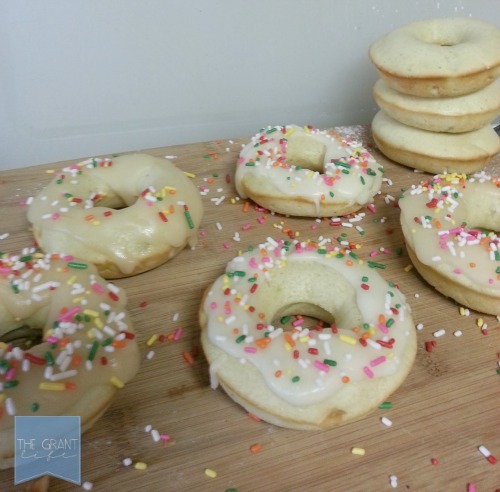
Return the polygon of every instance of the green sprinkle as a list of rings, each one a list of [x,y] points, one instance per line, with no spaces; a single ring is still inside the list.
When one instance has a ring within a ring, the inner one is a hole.
[[[391,327],[393,325],[394,321],[395,320],[391,318],[389,319],[388,319],[386,323],[386,327]]]
[[[497,267],[495,272],[498,274],[499,272],[500,274],[500,266],[498,267]]]
[[[106,339],[101,342],[101,345],[104,347],[109,345],[113,342],[113,338],[111,337],[110,337]]]
[[[272,128],[266,131],[266,134],[270,134],[276,132],[277,130],[277,128],[275,127]]]
[[[349,252],[349,256],[350,256],[355,259],[358,259],[358,255],[351,251]]]
[[[343,169],[341,172],[344,174],[350,174],[350,170],[346,169]]]
[[[390,402],[386,401],[386,402],[381,403],[378,408],[381,409],[389,409],[393,407],[393,404]]]
[[[327,253],[326,249],[318,249],[317,252],[319,254],[323,254],[323,255]]]
[[[83,270],[88,268],[88,265],[84,263],[74,262],[71,261],[67,263],[67,266],[71,268],[79,269]]]
[[[22,262],[28,262],[32,260],[33,259],[32,255],[26,255],[28,256],[23,256],[18,259]]]
[[[11,281],[11,288],[15,294],[18,294],[19,293],[19,289],[17,285],[14,281]]]
[[[329,366],[335,367],[337,364],[337,362],[333,360],[329,359],[325,359],[324,358],[323,363]]]
[[[365,185],[365,181],[363,176],[360,176],[360,180],[363,185]]]
[[[350,168],[351,166],[348,164],[340,161],[336,161],[333,163],[337,166],[346,168]]]
[[[6,389],[15,387],[19,384],[18,380],[11,380],[3,383],[3,388]]]
[[[300,379],[300,377],[298,376],[294,376],[291,380],[293,383],[298,382]]]
[[[282,323],[280,324],[285,324],[289,322],[291,319],[291,317],[289,316],[286,316],[282,317],[280,321]]]
[[[46,351],[48,352],[45,352],[44,357],[47,365],[49,366],[53,366],[55,362],[51,352],[50,351]]]
[[[367,282],[369,279],[369,277],[365,276],[363,276],[362,279],[363,282]]]
[[[243,271],[235,271],[233,272],[234,276],[241,277],[243,277],[247,274]]]
[[[32,412],[37,412],[39,408],[39,404],[37,402],[33,402],[35,403],[32,403],[31,408]]]
[[[189,227],[190,229],[194,229],[194,224],[192,220],[191,216],[188,210],[185,210],[184,213],[185,216]]]
[[[329,193],[330,197],[332,197],[333,199],[334,195],[334,194],[331,190]]]
[[[253,162],[248,162],[244,164],[246,165],[244,166],[250,167],[255,166],[255,163]]]
[[[236,343],[238,343],[238,344],[242,342],[246,339],[246,335],[241,335],[235,339]]]
[[[99,346],[99,342],[95,341],[94,341],[92,345],[88,355],[87,360],[92,361],[93,361],[95,357]]]
[[[368,267],[373,268],[385,269],[386,268],[385,265],[376,262],[370,261],[367,262],[368,266]]]

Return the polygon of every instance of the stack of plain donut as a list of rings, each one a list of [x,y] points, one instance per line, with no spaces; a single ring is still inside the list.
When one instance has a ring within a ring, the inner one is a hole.
[[[374,118],[372,124],[373,137],[381,152],[394,161],[412,168],[436,174],[446,172],[472,173],[482,169],[500,149],[500,140],[490,124],[500,113],[500,28],[485,22],[468,18],[443,18],[415,22],[397,29],[377,39],[369,48],[369,56],[380,76],[373,89],[374,99],[381,109]]]

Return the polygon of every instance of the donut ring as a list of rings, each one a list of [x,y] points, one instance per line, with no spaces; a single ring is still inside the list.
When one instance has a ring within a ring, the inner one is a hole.
[[[438,175],[414,185],[404,193],[399,202],[401,213],[401,224],[410,259],[422,277],[444,295],[452,298],[458,303],[478,311],[495,315],[500,314],[500,238],[494,231],[500,230],[500,180],[482,173],[470,177],[458,174]]]
[[[252,138],[251,142],[242,149],[237,165],[235,180],[236,191],[243,198],[250,198],[259,205],[274,212],[294,216],[319,217],[351,214],[371,201],[381,188],[383,169],[375,160],[360,144],[347,139],[343,140],[332,132],[318,130],[311,127],[301,127],[294,125],[267,127]]]
[[[466,18],[441,18],[418,21],[401,27],[377,39],[369,48],[369,56],[382,79],[394,89],[406,94],[422,97],[455,97],[479,90],[491,83],[500,76],[500,29],[494,25],[476,19]]]
[[[90,159],[63,169],[32,201],[28,210],[28,220],[33,224],[33,232],[38,244],[44,251],[73,255],[95,264],[103,277],[111,279],[135,275],[154,268],[169,260],[188,245],[193,246],[203,213],[201,198],[197,189],[186,175],[168,160],[144,154],[130,154],[111,159]]]
[[[431,132],[408,126],[398,122],[380,110],[372,120],[372,136],[380,151],[391,160],[409,167],[434,174],[449,172],[455,172],[468,174],[479,171],[485,167],[494,155],[500,151],[500,140],[490,124],[478,130],[459,134]]]
[[[373,96],[378,106],[388,115],[401,123],[427,131],[455,133],[467,132],[477,130],[492,122],[500,112],[500,77],[495,82],[476,92],[462,96],[446,98],[424,98],[406,95],[393,89],[380,78],[373,87]]]
[[[266,421],[279,426],[297,429],[321,429],[333,427],[358,418],[375,408],[402,383],[412,367],[416,351],[416,335],[409,306],[397,288],[389,286],[374,269],[353,259],[350,253],[331,246],[296,242],[293,246],[269,238],[267,243],[232,260],[226,267],[226,273],[217,279],[206,291],[199,312],[202,345],[208,361],[213,388],[220,384],[229,396],[248,411]],[[279,325],[286,322],[281,317],[298,314],[319,318],[332,325],[307,329],[297,320],[292,331],[285,330]]]
[[[4,336],[16,329],[27,327],[43,332],[43,342],[25,350],[0,341],[0,469],[11,466],[14,453],[14,416],[47,415],[80,415],[82,432],[90,428],[109,406],[116,391],[135,376],[139,367],[139,352],[130,320],[125,310],[126,296],[124,291],[101,278],[93,265],[72,257],[47,256],[37,253],[29,252],[21,256],[0,257],[0,335]]]

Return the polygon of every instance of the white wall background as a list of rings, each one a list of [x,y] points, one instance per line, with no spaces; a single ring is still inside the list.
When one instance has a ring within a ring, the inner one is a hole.
[[[8,169],[95,155],[254,134],[261,127],[270,124],[310,124],[321,127],[369,124],[377,109],[370,92],[377,75],[367,56],[368,47],[379,36],[408,22],[431,17],[470,16],[500,25],[500,0],[106,0],[0,0],[0,169]]]

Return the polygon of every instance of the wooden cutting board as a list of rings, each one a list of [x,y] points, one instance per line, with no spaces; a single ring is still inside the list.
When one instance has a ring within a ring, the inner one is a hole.
[[[205,214],[196,250],[185,250],[171,261],[152,271],[115,282],[126,290],[143,358],[141,370],[135,379],[119,392],[110,409],[82,439],[82,481],[92,483],[94,491],[228,491],[385,491],[396,487],[412,491],[467,491],[474,484],[478,492],[500,490],[500,464],[490,464],[477,448],[483,445],[500,459],[500,327],[497,318],[472,312],[467,316],[460,313],[459,306],[431,289],[410,266],[399,224],[398,198],[401,189],[419,181],[424,175],[389,161],[373,148],[374,155],[384,165],[386,179],[375,201],[375,214],[365,209],[359,228],[329,225],[329,221],[273,215],[252,205],[244,212],[245,202],[237,197],[233,183],[235,163],[242,143],[248,138],[144,150],[156,156],[171,156],[180,168],[195,175],[193,182],[204,189]],[[285,430],[251,418],[221,390],[210,389],[207,363],[200,348],[197,313],[202,292],[224,269],[226,263],[239,252],[270,237],[282,238],[316,239],[321,236],[359,243],[359,256],[377,261],[386,267],[379,272],[388,280],[396,282],[412,306],[415,324],[419,324],[417,360],[406,382],[390,397],[392,407],[378,410],[359,421],[328,431],[309,432]],[[23,204],[52,178],[48,171],[62,168],[67,162],[0,172],[0,250],[13,253],[33,244]],[[366,127],[335,128],[338,132],[361,138],[366,146],[373,145]],[[13,489],[13,470],[0,471],[0,490]],[[60,491],[82,490],[66,482],[51,477],[51,490]],[[169,441],[155,442],[148,427],[171,437]],[[487,170],[500,175],[500,156],[496,157]],[[433,340],[437,343],[431,353],[425,350],[425,343]],[[147,346],[152,334],[164,339]],[[363,448],[365,455],[352,454],[352,447]],[[144,471],[134,468],[137,461],[148,465]],[[180,339],[168,339],[180,327]],[[190,353],[194,363],[188,364],[183,353]],[[437,338],[432,334],[445,329],[445,335]],[[133,463],[127,467],[121,463],[128,457]],[[483,331],[478,325],[481,318],[487,326]],[[258,452],[250,451],[253,444],[261,446]],[[392,425],[381,423],[384,416]]]

